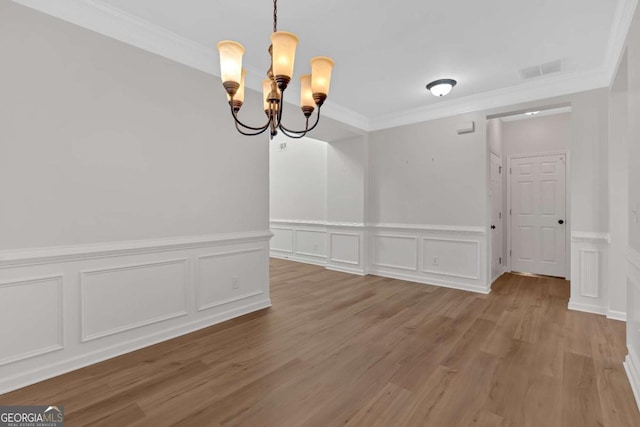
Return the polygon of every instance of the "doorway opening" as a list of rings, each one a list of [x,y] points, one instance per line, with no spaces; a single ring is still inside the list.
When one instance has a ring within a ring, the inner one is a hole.
[[[490,266],[492,283],[506,272],[523,273],[536,275],[569,278],[570,272],[569,209],[570,192],[569,179],[571,132],[571,106],[566,105],[517,111],[489,117],[487,122],[489,207],[490,211]]]

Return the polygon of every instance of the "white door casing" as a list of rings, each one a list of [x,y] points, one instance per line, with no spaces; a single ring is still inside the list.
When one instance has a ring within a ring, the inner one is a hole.
[[[501,275],[504,263],[502,251],[502,175],[502,159],[492,151],[490,165],[490,193],[492,209],[491,214],[491,278],[493,282]]]
[[[510,197],[510,266],[512,271],[524,272],[554,276],[565,277],[567,220],[566,215],[566,153],[521,156],[510,159],[509,169]]]

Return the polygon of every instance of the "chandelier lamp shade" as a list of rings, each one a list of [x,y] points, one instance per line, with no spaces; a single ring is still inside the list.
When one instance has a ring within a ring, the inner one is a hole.
[[[310,62],[311,73],[300,76],[300,106],[305,119],[305,128],[301,130],[293,130],[284,126],[282,121],[285,91],[290,83],[293,76],[296,49],[298,44],[298,37],[292,33],[277,30],[277,0],[274,0],[273,29],[269,50],[271,65],[262,84],[263,108],[268,121],[260,126],[248,126],[239,119],[239,112],[244,102],[246,70],[241,66],[245,49],[240,43],[227,40],[219,42],[217,46],[220,58],[220,73],[223,86],[227,94],[227,98],[236,128],[243,135],[259,135],[269,130],[272,139],[280,131],[285,135],[292,138],[301,138],[317,127],[320,117],[320,110],[328,95],[334,62],[330,58],[321,56],[312,58]],[[315,121],[310,126],[310,118],[317,107]]]

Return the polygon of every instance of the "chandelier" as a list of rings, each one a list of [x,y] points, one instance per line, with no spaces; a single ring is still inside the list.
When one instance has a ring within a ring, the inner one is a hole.
[[[328,95],[334,62],[328,57],[315,57],[310,60],[311,73],[300,77],[301,87],[300,106],[305,119],[305,130],[291,130],[282,124],[285,91],[293,75],[295,52],[298,42],[298,37],[289,32],[277,31],[277,0],[273,1],[273,32],[271,36],[271,45],[268,50],[271,58],[271,64],[266,77],[262,82],[264,111],[267,117],[267,123],[257,127],[246,125],[239,119],[238,114],[244,102],[245,82],[246,71],[242,66],[242,58],[245,51],[244,47],[237,42],[225,40],[218,43],[217,47],[220,55],[221,77],[236,128],[241,134],[250,136],[257,135],[269,130],[272,139],[280,131],[287,136],[293,138],[301,138],[316,127],[319,121],[321,108]],[[317,113],[314,124],[309,127],[309,120],[317,105]]]

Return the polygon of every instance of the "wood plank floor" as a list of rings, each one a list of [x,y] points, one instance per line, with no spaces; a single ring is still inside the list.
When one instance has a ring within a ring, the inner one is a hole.
[[[488,296],[372,276],[359,277],[287,261],[271,260],[272,308],[258,312],[0,396],[0,404],[65,404],[67,426],[360,426],[640,426],[640,416],[622,366],[625,353],[625,323],[566,309],[569,293],[568,281],[504,274]]]

